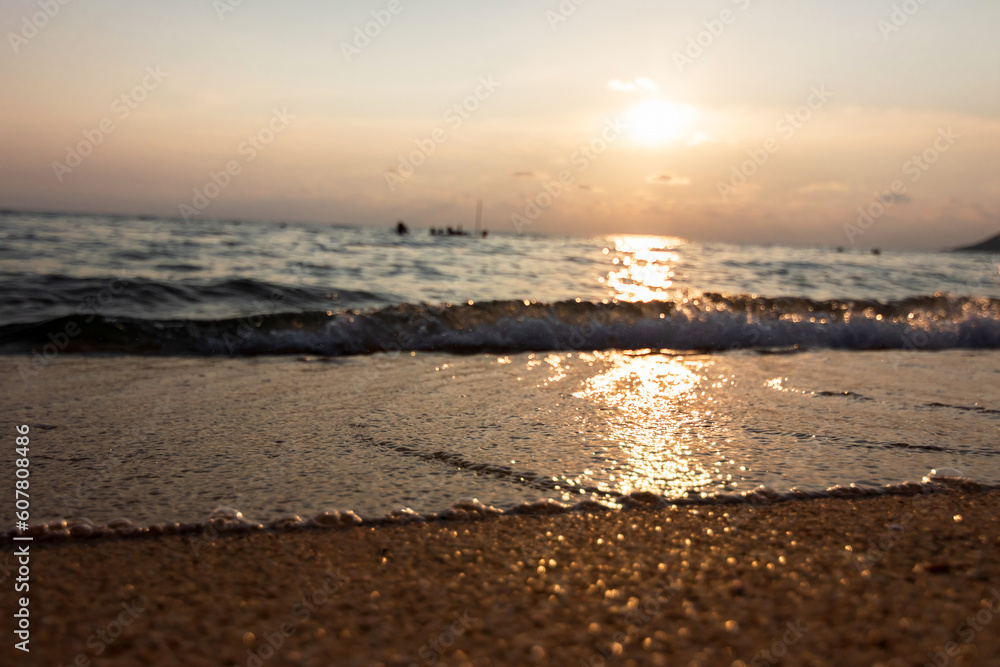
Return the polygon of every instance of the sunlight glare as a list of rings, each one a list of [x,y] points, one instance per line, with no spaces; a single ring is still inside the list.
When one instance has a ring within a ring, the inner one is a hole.
[[[624,494],[641,491],[672,497],[684,496],[689,490],[703,488],[713,481],[712,471],[704,469],[694,461],[692,454],[701,444],[697,435],[691,435],[710,414],[691,409],[697,397],[697,390],[712,362],[684,360],[680,358],[657,355],[636,356],[620,352],[598,353],[603,359],[614,363],[608,369],[587,381],[583,389],[572,394],[576,398],[592,401],[613,409],[607,413],[608,441],[618,446],[627,458],[628,465],[617,469],[617,492]],[[578,484],[588,484],[586,477],[573,480]]]
[[[625,113],[628,132],[633,141],[646,146],[661,146],[680,142],[696,134],[694,127],[698,114],[696,108],[690,105],[675,104],[660,100],[648,100],[632,107]]]
[[[686,243],[683,239],[671,237],[627,235],[614,237],[615,252],[623,257],[612,257],[612,263],[616,268],[607,274],[606,281],[611,296],[620,301],[639,302],[664,301],[675,296],[674,281],[675,273],[673,268],[680,259],[675,250]]]

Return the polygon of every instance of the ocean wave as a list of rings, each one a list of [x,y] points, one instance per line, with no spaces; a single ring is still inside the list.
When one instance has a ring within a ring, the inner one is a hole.
[[[887,350],[1000,349],[1000,300],[982,297],[922,296],[893,302],[781,299],[710,294],[688,300],[641,303],[564,301],[550,304],[525,301],[497,301],[457,305],[400,304],[373,310],[319,311],[270,313],[260,310],[241,318],[169,320],[106,316],[92,313],[0,327],[0,352],[9,354],[116,353],[152,355],[233,356],[297,354],[335,356],[417,351],[464,353],[628,349],[703,351],[807,349]]]
[[[121,276],[81,278],[58,274],[44,275],[4,273],[0,285],[0,322],[16,322],[35,313],[45,317],[79,315],[97,315],[139,318],[161,318],[165,316],[200,317],[207,315],[235,317],[247,312],[305,312],[381,306],[399,301],[398,297],[362,290],[351,290],[305,285],[286,285],[248,278],[232,277],[209,281],[187,280],[169,281]],[[182,266],[174,265],[173,270],[182,270]],[[186,270],[201,270],[192,265]]]

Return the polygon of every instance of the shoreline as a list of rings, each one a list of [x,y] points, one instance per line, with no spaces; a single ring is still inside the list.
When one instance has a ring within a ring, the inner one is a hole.
[[[279,533],[261,532],[199,540],[187,536],[41,543],[32,546],[32,653],[15,652],[12,639],[0,650],[5,664],[42,665],[376,665],[624,665],[917,664],[984,664],[1000,659],[1000,491],[956,490],[925,495],[793,500],[764,506],[726,505],[460,520]],[[0,547],[0,566],[13,559],[13,545]],[[14,610],[13,594],[3,596],[3,614],[9,618]]]
[[[572,505],[549,499],[542,499],[504,508],[486,505],[475,499],[459,501],[445,511],[420,514],[408,508],[394,510],[387,515],[362,517],[352,510],[325,510],[311,517],[288,514],[263,523],[248,519],[236,508],[219,508],[204,520],[192,522],[161,522],[147,525],[120,518],[101,524],[78,518],[58,519],[32,524],[25,530],[13,529],[0,533],[0,549],[17,544],[22,535],[37,544],[57,544],[93,541],[154,539],[177,536],[184,540],[202,541],[270,532],[278,535],[308,532],[476,521],[500,518],[627,512],[653,512],[663,510],[708,510],[739,515],[743,510],[799,501],[854,500],[967,492],[973,494],[1000,491],[1000,487],[931,471],[921,482],[903,482],[882,487],[836,486],[821,492],[807,492],[793,489],[783,493],[764,486],[742,494],[726,494],[669,498],[641,491],[622,496],[604,498],[604,502],[585,500]]]

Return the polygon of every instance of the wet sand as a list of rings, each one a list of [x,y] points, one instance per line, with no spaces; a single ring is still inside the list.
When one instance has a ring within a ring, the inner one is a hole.
[[[14,434],[14,424],[31,424],[31,522],[84,517],[100,525],[123,517],[140,524],[205,521],[218,508],[236,508],[251,521],[265,523],[292,513],[307,518],[328,510],[349,510],[370,519],[407,507],[421,514],[441,512],[470,497],[503,509],[547,497],[566,503],[607,499],[593,490],[610,490],[613,497],[639,490],[677,499],[691,493],[738,493],[765,485],[782,493],[792,487],[821,492],[836,484],[878,486],[920,480],[933,469],[953,471],[985,483],[1000,484],[996,414],[982,406],[1000,406],[1000,355],[953,351],[908,358],[895,371],[888,355],[820,351],[790,355],[710,355],[680,359],[669,355],[586,354],[489,356],[409,355],[307,360],[289,357],[233,359],[59,356],[24,383],[16,378],[28,358],[0,356],[0,372],[15,379],[0,386],[0,433]],[[14,503],[0,503],[0,530],[9,530],[15,522]]]
[[[734,506],[533,516],[206,538],[170,537],[33,545],[31,590],[32,652],[27,656],[12,649],[13,574],[5,574],[2,615],[7,620],[1,663],[15,665],[562,665],[996,665],[1000,658],[1000,492],[954,492],[918,496],[797,501],[762,507]],[[13,563],[9,544],[0,553],[0,563]]]

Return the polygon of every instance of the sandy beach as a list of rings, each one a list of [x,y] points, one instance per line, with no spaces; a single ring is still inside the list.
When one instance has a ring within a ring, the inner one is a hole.
[[[917,496],[793,501],[762,507],[734,506],[528,516],[220,537],[185,536],[33,545],[31,591],[32,639],[30,656],[14,651],[9,638],[3,649],[3,664],[46,665],[727,665],[986,665],[1000,662],[1000,558],[1000,493],[958,491]],[[4,617],[11,618],[12,596],[4,596]],[[1,554],[6,565],[14,561],[9,544]]]

